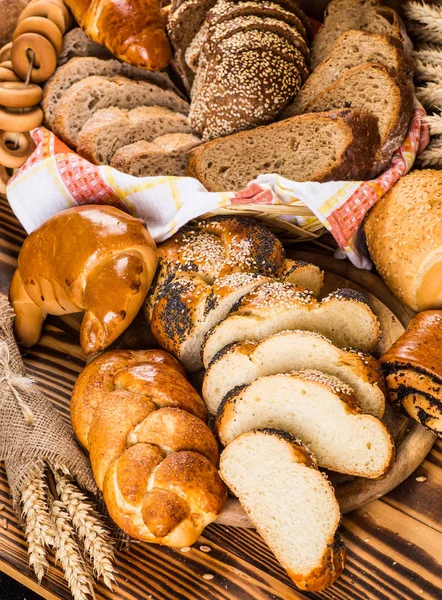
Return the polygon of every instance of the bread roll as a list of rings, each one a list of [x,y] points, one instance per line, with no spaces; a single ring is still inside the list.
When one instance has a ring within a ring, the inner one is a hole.
[[[400,180],[381,200],[370,212],[365,222],[364,229],[370,254],[379,272],[387,284],[400,300],[415,311],[442,308],[442,171],[431,170],[413,171],[413,172]]]

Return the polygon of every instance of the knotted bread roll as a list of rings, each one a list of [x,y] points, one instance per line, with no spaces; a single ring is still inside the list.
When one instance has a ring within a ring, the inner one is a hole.
[[[126,533],[140,540],[176,547],[190,546],[197,540],[205,526],[214,521],[222,511],[226,498],[226,489],[218,474],[218,446],[213,434],[205,423],[208,416],[203,401],[185,378],[183,369],[176,360],[162,350],[138,351],[120,350],[106,353],[92,361],[79,376],[72,396],[71,417],[74,431],[81,444],[88,450],[95,479],[103,494],[110,516]]]
[[[91,354],[102,350],[114,341],[130,324],[141,307],[150,286],[156,268],[157,258],[155,243],[141,221],[111,206],[81,206],[65,210],[49,219],[26,239],[21,249],[18,260],[18,268],[14,275],[10,289],[11,302],[16,314],[15,333],[18,340],[26,346],[31,346],[38,342],[46,315],[64,315],[85,311],[80,332],[80,344],[85,354]]]

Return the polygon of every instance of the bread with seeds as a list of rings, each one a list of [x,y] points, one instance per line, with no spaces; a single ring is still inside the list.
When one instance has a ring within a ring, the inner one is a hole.
[[[206,336],[203,346],[203,362],[206,370],[215,355],[223,348],[229,344],[240,341],[260,341],[271,335],[282,331],[298,329],[317,332],[323,335],[340,348],[352,347],[369,352],[375,348],[380,336],[380,324],[364,296],[352,289],[340,289],[330,294],[320,302],[309,292],[292,284],[280,282],[272,282],[261,286],[256,290],[244,296],[231,310],[226,318],[218,323]]]
[[[268,429],[246,433],[238,437],[223,451],[220,461],[220,475],[231,490],[236,495],[257,529],[298,588],[310,592],[319,591],[334,583],[343,570],[345,562],[345,547],[337,531],[340,520],[340,511],[332,486],[325,475],[318,471],[316,460],[302,443],[286,432]]]
[[[203,144],[191,154],[188,174],[197,178],[210,191],[244,190],[248,183],[262,173],[276,173],[283,177],[295,181],[366,180],[371,175],[380,142],[376,117],[365,111],[343,109],[325,113],[301,115],[249,131],[244,131]]]
[[[289,372],[295,370],[312,369],[337,377],[353,389],[360,411],[379,417],[383,416],[385,408],[384,382],[380,365],[370,354],[354,349],[340,349],[335,346],[325,337],[314,332],[295,330],[282,332],[270,336],[259,342],[246,341],[233,343],[223,348],[213,357],[204,376],[203,387],[203,397],[210,413],[215,414],[224,397],[234,388],[248,384],[261,377]]]
[[[383,422],[374,416],[361,413],[352,389],[337,378],[314,370],[305,370],[258,378],[250,384],[237,387],[229,392],[219,407],[215,427],[222,444],[226,446],[239,436],[254,429],[274,428],[286,431],[304,442],[317,458],[319,466],[333,471],[350,475],[375,479],[385,474],[393,463],[395,454],[392,436]]]

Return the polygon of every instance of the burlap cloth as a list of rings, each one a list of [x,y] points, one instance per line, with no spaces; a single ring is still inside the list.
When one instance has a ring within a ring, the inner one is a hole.
[[[95,484],[88,459],[77,443],[70,427],[61,417],[32,380],[26,377],[25,368],[13,335],[13,311],[5,296],[0,296],[0,459],[5,462],[7,475],[13,498],[15,509],[19,509],[21,493],[35,472],[36,468],[41,469],[42,464],[47,463],[52,466],[63,465],[67,467],[80,486],[97,495],[98,490]]]

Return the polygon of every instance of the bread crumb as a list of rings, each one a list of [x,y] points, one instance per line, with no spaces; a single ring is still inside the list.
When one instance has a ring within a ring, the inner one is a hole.
[[[416,477],[416,481],[419,482],[423,482],[427,481],[427,477],[423,476],[418,476],[420,477]]]
[[[2,521],[2,525],[5,530],[8,529],[8,522],[6,518],[5,517]]]
[[[203,545],[198,548],[203,552],[207,553],[211,552],[211,548],[209,546]]]
[[[192,548],[188,546],[189,547],[184,547],[179,550],[184,553],[191,551]]]
[[[366,542],[368,543],[370,540],[370,538],[367,538],[363,541]]]
[[[6,505],[2,503],[0,505],[0,512],[5,509]]]
[[[207,573],[202,576],[204,580],[210,580],[214,579],[214,575],[209,573]]]

